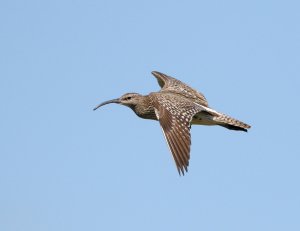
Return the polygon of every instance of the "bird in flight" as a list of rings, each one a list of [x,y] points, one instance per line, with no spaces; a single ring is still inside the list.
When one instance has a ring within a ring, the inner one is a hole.
[[[132,109],[136,115],[144,119],[158,120],[170,150],[172,154],[178,171],[180,175],[184,175],[188,170],[190,156],[191,136],[190,131],[191,125],[218,125],[231,130],[244,131],[246,132],[252,126],[210,108],[206,99],[203,94],[195,90],[184,83],[174,78],[154,70],[152,73],[157,80],[161,90],[144,96],[137,93],[127,93],[119,98],[103,102],[94,108],[95,110],[104,105],[114,103],[124,105]]]

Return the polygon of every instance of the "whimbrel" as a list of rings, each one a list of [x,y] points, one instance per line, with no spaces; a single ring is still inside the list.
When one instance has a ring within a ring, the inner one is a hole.
[[[218,125],[231,130],[247,131],[251,126],[210,108],[206,99],[203,94],[195,90],[184,83],[174,78],[153,70],[152,73],[156,78],[161,88],[160,92],[154,92],[144,96],[137,93],[127,93],[119,98],[103,102],[94,108],[95,110],[104,105],[111,103],[116,103],[130,107],[135,113],[138,116],[145,119],[158,120],[161,126],[164,135],[174,159],[178,171],[180,175],[188,171],[188,168],[190,156],[191,136],[190,131],[191,125]]]

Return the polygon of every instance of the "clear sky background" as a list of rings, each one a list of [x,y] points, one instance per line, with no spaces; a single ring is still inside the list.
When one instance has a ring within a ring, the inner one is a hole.
[[[300,152],[299,148],[300,126],[299,118],[300,80],[300,1],[130,1],[83,1],[69,0],[35,1],[1,0],[0,5],[0,97],[1,105],[0,160],[0,231],[128,230],[132,231],[175,230],[213,230],[243,231],[264,230],[300,230]],[[179,176],[158,123],[137,118],[130,109],[117,105],[108,105],[94,112],[92,108],[100,102],[118,97],[127,92],[138,92],[144,94],[159,90],[156,80],[150,73],[153,69],[176,77],[204,93],[211,107],[253,125],[248,133],[231,131],[220,127],[193,126],[191,157],[189,172],[183,177]]]

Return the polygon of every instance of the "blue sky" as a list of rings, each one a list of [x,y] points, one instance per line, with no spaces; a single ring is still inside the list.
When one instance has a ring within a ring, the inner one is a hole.
[[[6,231],[115,230],[245,230],[300,230],[299,140],[300,134],[299,110],[300,68],[300,21],[298,1],[64,1],[4,1],[0,1],[0,98],[1,102],[0,159],[0,230]],[[220,127],[193,126],[191,158],[189,172],[183,177],[179,177],[158,123],[138,118],[127,108],[117,105],[108,105],[94,112],[92,108],[100,102],[117,97],[127,92],[138,92],[144,94],[159,90],[156,80],[150,74],[154,69],[176,77],[204,93],[213,108],[251,124],[253,128],[247,133],[230,131]]]

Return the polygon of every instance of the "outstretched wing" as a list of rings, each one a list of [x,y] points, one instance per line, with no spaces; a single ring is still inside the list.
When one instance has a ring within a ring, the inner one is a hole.
[[[154,106],[156,115],[159,121],[163,131],[165,137],[167,142],[176,164],[178,172],[183,175],[188,171],[188,168],[190,156],[191,137],[190,130],[190,123],[194,115],[204,109],[199,105],[195,104],[175,94],[165,94],[153,93],[149,95],[153,98]]]
[[[162,88],[161,91],[168,92],[177,93],[175,94],[180,94],[188,98],[195,100],[195,102],[199,104],[207,107],[208,103],[204,95],[201,93],[190,87],[184,83],[172,77],[166,75],[162,73],[155,71],[151,72],[156,78],[160,87]]]

